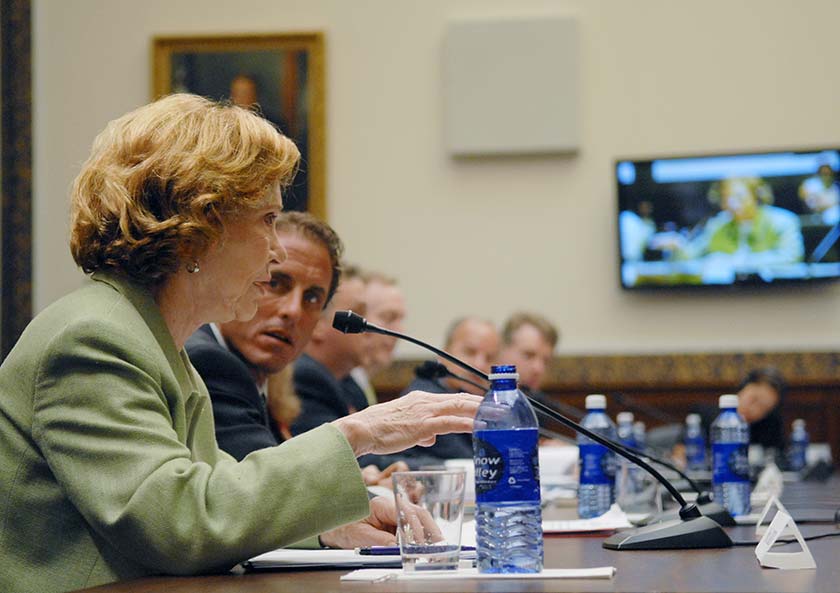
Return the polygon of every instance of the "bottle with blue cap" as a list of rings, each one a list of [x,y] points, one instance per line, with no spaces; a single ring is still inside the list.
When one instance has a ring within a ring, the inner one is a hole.
[[[809,437],[804,419],[798,418],[793,421],[790,445],[788,452],[788,465],[791,470],[796,471],[800,471],[806,467],[806,454],[809,444]]]
[[[688,470],[693,471],[701,471],[706,469],[706,444],[702,426],[701,415],[694,413],[687,415],[684,441],[686,456],[686,465]]]
[[[514,365],[498,365],[491,368],[490,380],[492,384],[475,417],[473,437],[476,501],[477,566],[481,573],[528,573],[541,572],[543,567],[543,546],[538,455],[538,424],[536,416],[526,397],[517,387],[518,375]]]
[[[647,446],[646,433],[646,426],[644,422],[640,421],[635,421],[633,424],[633,437],[636,444],[636,448],[641,451],[644,452]]]
[[[617,433],[619,441],[626,446],[634,449],[638,448],[634,435],[634,413],[627,411],[623,411],[616,416],[617,424]]]
[[[616,499],[615,487],[616,465],[615,454],[604,446],[582,435],[578,435],[579,459],[578,513],[581,518],[592,518],[602,515],[608,511],[611,505]],[[585,405],[587,412],[581,422],[582,426],[599,435],[615,441],[617,437],[616,426],[606,414],[606,397],[600,393],[586,396]]]
[[[638,505],[638,496],[642,490],[643,480],[638,467],[627,459],[619,458],[616,476],[616,501],[623,510],[633,512]],[[638,447],[634,433],[634,416],[632,412],[624,411],[616,415],[617,427],[617,437],[621,444],[632,449],[637,449]]]
[[[732,516],[745,515],[750,514],[750,488],[748,451],[750,436],[749,426],[744,418],[737,411],[739,397],[735,394],[720,395],[719,402],[720,413],[711,426],[712,456],[712,482],[715,501],[721,503]]]

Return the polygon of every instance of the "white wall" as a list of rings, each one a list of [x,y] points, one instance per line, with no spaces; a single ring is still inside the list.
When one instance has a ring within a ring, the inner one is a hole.
[[[840,285],[749,294],[627,294],[618,287],[612,162],[617,157],[840,145],[840,78],[837,73],[840,3],[830,0],[787,1],[561,0],[178,0],[34,0],[35,125],[35,306],[37,310],[81,283],[67,249],[67,191],[96,134],[108,120],[150,100],[150,39],[155,35],[323,30],[327,41],[329,219],[344,238],[352,261],[397,275],[407,291],[411,313],[407,330],[437,342],[451,318],[471,311],[501,321],[513,308],[526,307],[546,313],[562,328],[561,352],[638,352],[835,349],[840,341]],[[573,14],[581,19],[581,150],[576,157],[554,156],[453,160],[442,151],[441,39],[449,19],[540,15]]]

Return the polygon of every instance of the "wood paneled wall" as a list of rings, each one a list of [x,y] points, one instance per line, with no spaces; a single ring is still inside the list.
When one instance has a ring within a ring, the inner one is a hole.
[[[623,394],[625,404],[621,409],[631,409],[632,404],[637,404],[636,415],[650,427],[661,425],[668,417],[680,423],[692,407],[698,403],[715,404],[719,395],[734,391],[747,371],[762,366],[775,366],[782,372],[789,384],[789,391],[783,408],[786,430],[789,434],[792,420],[800,417],[806,419],[812,442],[830,442],[835,463],[840,459],[840,352],[776,352],[772,353],[721,353],[563,356],[554,357],[544,390],[552,397],[581,408],[588,393]],[[374,383],[381,400],[387,400],[398,394],[413,378],[413,369],[421,360],[399,360],[374,378]],[[659,418],[643,410],[649,406]],[[614,414],[621,410],[612,405],[610,412]]]

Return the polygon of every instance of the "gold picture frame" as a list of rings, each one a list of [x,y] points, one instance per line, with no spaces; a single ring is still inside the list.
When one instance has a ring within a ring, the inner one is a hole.
[[[218,100],[255,96],[261,114],[271,121],[296,143],[301,151],[301,169],[283,198],[286,209],[305,210],[326,221],[325,96],[324,37],[319,31],[283,34],[171,37],[154,37],[152,47],[152,99],[175,92],[190,92]]]

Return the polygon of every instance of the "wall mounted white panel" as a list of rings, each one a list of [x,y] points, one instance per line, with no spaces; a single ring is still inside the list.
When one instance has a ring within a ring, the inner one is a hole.
[[[544,17],[500,20],[467,20],[450,22],[446,29],[443,54],[444,135],[448,151],[453,155],[520,154],[556,153],[575,151],[579,144],[579,44],[577,19],[569,17]]]

